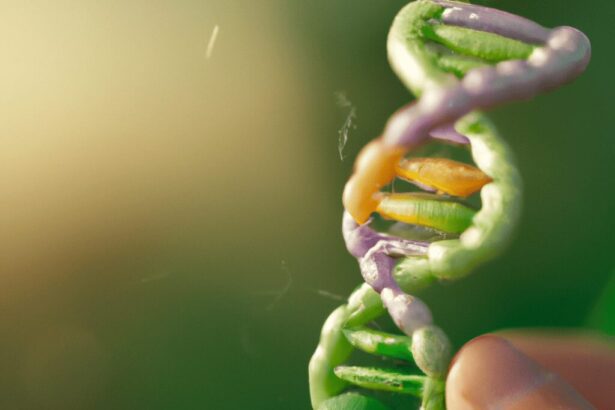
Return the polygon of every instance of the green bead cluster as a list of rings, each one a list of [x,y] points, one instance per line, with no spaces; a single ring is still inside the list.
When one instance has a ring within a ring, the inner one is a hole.
[[[391,334],[370,329],[366,325],[384,313],[384,308],[378,294],[368,284],[363,284],[350,297],[348,303],[339,307],[330,314],[322,328],[319,345],[310,362],[309,367],[310,390],[313,408],[345,410],[352,409],[382,409],[386,408],[378,401],[357,393],[338,395],[352,385],[368,389],[386,391],[415,396],[422,399],[424,409],[435,410],[444,409],[442,392],[444,388],[443,378],[450,360],[451,346],[442,330],[434,326],[425,327],[415,332],[412,337]],[[397,369],[384,369],[341,365],[348,360],[354,348],[373,354],[415,364],[426,373],[426,376],[409,374]]]

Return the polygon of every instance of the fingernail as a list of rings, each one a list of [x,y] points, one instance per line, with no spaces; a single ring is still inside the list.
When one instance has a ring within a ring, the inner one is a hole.
[[[448,410],[482,409],[515,410],[547,408],[587,409],[592,407],[563,381],[555,375],[548,372],[505,340],[496,336],[486,335],[475,339],[466,344],[456,356],[451,366],[447,380],[446,400]]]

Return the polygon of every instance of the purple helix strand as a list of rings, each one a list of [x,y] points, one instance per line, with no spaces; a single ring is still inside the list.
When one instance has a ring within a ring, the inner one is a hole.
[[[532,21],[516,15],[503,11],[470,4],[465,4],[443,0],[434,0],[434,2],[446,8],[441,17],[442,22],[448,24],[501,35],[510,38],[532,44],[542,44],[546,42],[549,36],[550,31]]]

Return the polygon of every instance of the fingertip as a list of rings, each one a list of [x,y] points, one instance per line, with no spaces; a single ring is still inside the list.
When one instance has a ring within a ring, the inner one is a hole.
[[[569,386],[555,375],[548,372],[504,339],[493,335],[484,335],[470,341],[460,350],[453,360],[447,378],[446,401],[448,410],[484,409],[491,408],[520,410],[542,408],[587,409],[592,407]]]
[[[580,329],[570,330],[559,329],[541,330],[533,329],[529,330],[517,329],[513,331],[498,332],[499,336],[505,338],[526,355],[532,358],[544,368],[556,373],[578,392],[596,408],[601,409],[613,408],[613,393],[615,389],[615,340],[598,333]]]

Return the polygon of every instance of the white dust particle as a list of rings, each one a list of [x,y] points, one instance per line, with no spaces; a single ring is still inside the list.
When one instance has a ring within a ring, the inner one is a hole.
[[[208,59],[210,59],[213,53],[213,50],[215,45],[219,30],[219,26],[215,25],[212,32],[207,46],[206,57]]]
[[[356,129],[356,126],[354,122],[356,118],[356,109],[346,96],[344,92],[338,92],[334,95],[336,96],[337,105],[342,108],[348,110],[345,120],[341,127],[338,131],[338,150],[340,158],[343,162],[344,156],[343,151],[348,141],[349,134],[351,129]]]

